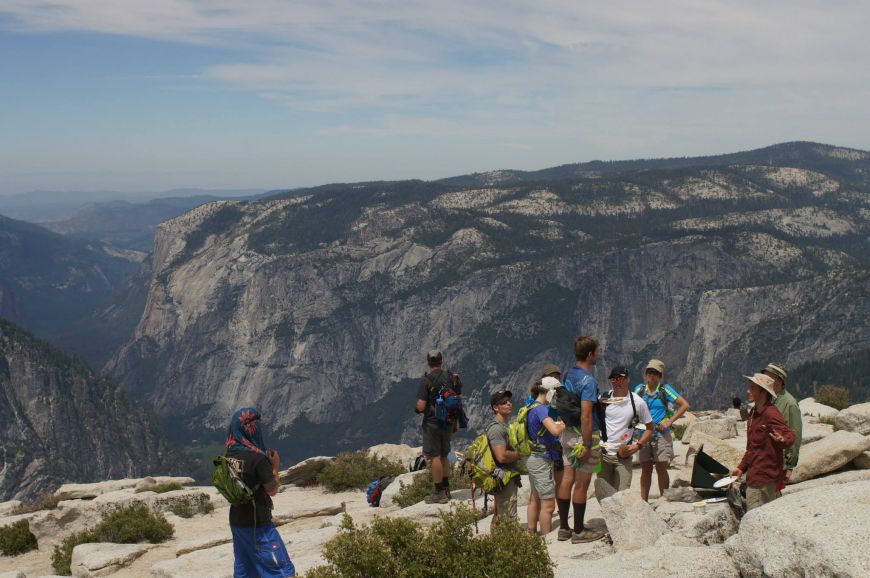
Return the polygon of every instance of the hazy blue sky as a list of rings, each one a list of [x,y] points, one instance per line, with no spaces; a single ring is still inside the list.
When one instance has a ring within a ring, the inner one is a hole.
[[[159,190],[180,187],[273,188],[370,179],[431,178],[503,168],[530,169],[577,161],[706,154],[743,150],[789,140],[807,140],[870,149],[870,1],[617,1],[386,1],[0,0],[0,194],[34,190]]]

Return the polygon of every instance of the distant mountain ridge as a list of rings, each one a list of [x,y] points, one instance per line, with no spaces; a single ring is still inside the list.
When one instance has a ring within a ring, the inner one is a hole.
[[[385,441],[416,441],[416,417],[410,412],[426,349],[440,348],[468,386],[473,428],[484,423],[486,393],[498,387],[523,392],[544,362],[570,366],[572,340],[580,333],[601,337],[603,348],[598,374],[603,385],[609,366],[628,363],[637,381],[646,359],[660,356],[668,366],[666,378],[700,407],[724,406],[733,394],[745,394],[740,375],[777,358],[791,367],[870,347],[870,331],[864,319],[870,306],[870,185],[870,153],[811,143],[788,143],[758,150],[713,157],[573,165],[529,173],[505,171],[434,181],[350,183],[276,192],[258,201],[208,203],[157,227],[151,283],[144,313],[132,338],[106,368],[129,390],[147,399],[162,416],[189,425],[194,436],[221,429],[232,409],[249,402],[271,409],[289,459]]]
[[[179,468],[161,430],[151,415],[131,400],[113,383],[95,374],[80,361],[67,355],[4,319],[0,319],[0,382],[3,394],[0,398],[0,451],[2,458],[0,469],[0,500],[21,499],[31,501],[66,481],[86,482],[154,474]]]

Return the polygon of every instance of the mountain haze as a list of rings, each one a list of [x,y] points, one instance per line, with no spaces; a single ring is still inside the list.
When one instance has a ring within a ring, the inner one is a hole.
[[[666,378],[699,407],[721,406],[745,390],[740,377],[775,358],[792,367],[870,346],[868,254],[870,153],[810,143],[790,143],[735,155],[656,161],[575,165],[531,173],[501,171],[433,182],[414,181],[341,184],[278,193],[260,201],[210,203],[157,227],[151,283],[144,312],[132,338],[106,368],[129,390],[147,399],[161,416],[189,424],[190,436],[222,429],[232,409],[251,402],[265,408],[290,458],[382,441],[413,440],[417,434],[411,409],[426,350],[439,347],[467,385],[473,428],[483,424],[486,393],[500,386],[524,392],[543,363],[572,364],[571,343],[578,334],[598,335],[604,346],[597,374],[601,383],[612,364],[627,363],[638,380],[644,361],[655,355],[667,363]]]

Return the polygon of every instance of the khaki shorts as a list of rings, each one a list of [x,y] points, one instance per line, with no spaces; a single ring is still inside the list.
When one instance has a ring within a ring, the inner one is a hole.
[[[649,442],[640,449],[638,453],[638,458],[640,463],[651,462],[668,462],[672,461],[674,457],[673,440],[671,431],[667,430],[659,435],[655,434],[650,438]]]
[[[500,517],[517,519],[517,506],[518,500],[517,496],[519,487],[519,477],[515,477],[503,488],[494,494],[494,498],[496,511]]]
[[[620,458],[615,455],[603,455],[601,464],[602,468],[598,476],[609,484],[617,491],[622,491],[627,489],[631,486],[632,472],[632,457],[624,458]]]
[[[532,491],[537,493],[541,499],[551,499],[555,497],[555,493],[554,462],[541,455],[533,454],[526,459],[526,466]]]
[[[776,483],[773,482],[763,486],[757,487],[746,486],[746,507],[747,511],[751,510],[770,502],[777,498]]]
[[[576,471],[593,474],[601,459],[600,436],[599,432],[593,430],[593,444],[588,461],[579,467],[575,467],[572,462],[571,456],[572,452],[577,444],[582,442],[582,435],[578,433],[572,428],[566,428],[562,433],[560,437],[560,442],[563,452],[563,463],[565,467],[570,467]]]

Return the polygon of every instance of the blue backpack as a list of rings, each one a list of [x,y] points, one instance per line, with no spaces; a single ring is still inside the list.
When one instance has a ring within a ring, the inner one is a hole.
[[[424,377],[429,383],[430,399],[434,402],[435,415],[439,424],[439,429],[446,430],[448,422],[457,421],[460,428],[467,428],[468,420],[464,410],[461,392],[462,385],[457,375],[443,369],[434,381],[430,381],[428,375]]]
[[[366,500],[370,507],[379,507],[383,491],[395,478],[392,476],[387,476],[372,481],[367,488],[366,493]]]

